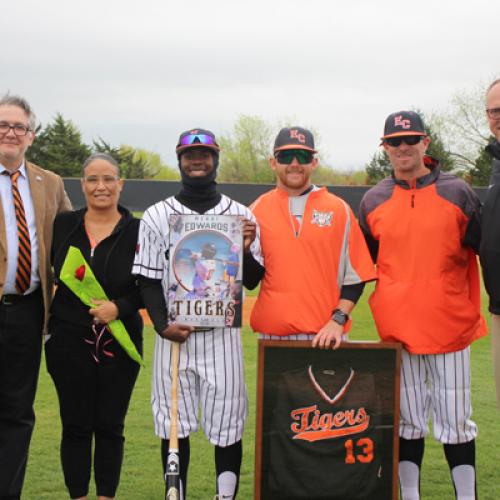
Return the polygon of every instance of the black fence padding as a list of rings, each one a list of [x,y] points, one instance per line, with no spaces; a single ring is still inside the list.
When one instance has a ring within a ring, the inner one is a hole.
[[[180,183],[175,181],[133,180],[126,180],[120,200],[121,204],[132,211],[142,212],[148,207],[157,202],[175,194],[180,190]],[[262,194],[274,188],[274,185],[266,184],[241,184],[219,183],[218,188],[222,193],[247,206]],[[344,199],[351,207],[356,214],[361,200],[370,186],[327,186],[328,190]],[[75,208],[80,208],[85,204],[81,186],[80,179],[66,178],[64,181],[66,190]],[[487,188],[473,188],[483,202]]]

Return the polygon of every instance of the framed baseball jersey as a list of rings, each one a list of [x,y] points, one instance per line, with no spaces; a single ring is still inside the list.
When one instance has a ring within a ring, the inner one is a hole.
[[[397,500],[397,486],[399,401],[400,345],[384,343],[343,343],[337,351],[311,348],[310,342],[259,340],[255,498],[259,500],[362,500]]]
[[[242,290],[242,252],[243,242],[241,218],[232,215],[196,214],[175,214],[170,216],[169,261],[169,314],[172,320],[197,327],[241,327]]]

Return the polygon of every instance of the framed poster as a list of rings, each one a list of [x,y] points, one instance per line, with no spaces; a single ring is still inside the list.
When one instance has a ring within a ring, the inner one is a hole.
[[[169,265],[169,317],[180,323],[202,328],[227,327],[241,327],[242,293],[242,254],[243,240],[241,219],[237,216],[229,215],[170,215]]]
[[[342,343],[338,350],[313,349],[309,342],[259,340],[257,411],[255,500],[398,500],[397,474],[399,443],[399,404],[400,344],[378,343]]]

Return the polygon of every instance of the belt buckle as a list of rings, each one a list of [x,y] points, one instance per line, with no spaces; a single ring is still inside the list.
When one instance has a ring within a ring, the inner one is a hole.
[[[10,296],[6,295],[3,295],[1,298],[1,304],[4,305],[9,306],[14,304],[14,302],[8,298]]]

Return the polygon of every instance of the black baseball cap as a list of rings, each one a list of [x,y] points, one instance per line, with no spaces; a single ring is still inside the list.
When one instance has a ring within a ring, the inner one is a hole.
[[[426,136],[423,120],[418,114],[412,111],[400,111],[391,114],[386,118],[384,129],[384,134],[382,140],[392,137],[414,135]]]
[[[276,138],[274,145],[274,152],[290,149],[302,149],[317,153],[314,146],[314,137],[310,131],[301,127],[287,127],[281,129]]]
[[[199,128],[195,128],[181,133],[178,143],[176,147],[176,152],[178,156],[184,151],[189,148],[196,147],[206,147],[218,153],[220,148],[216,141],[215,135],[209,130]]]

